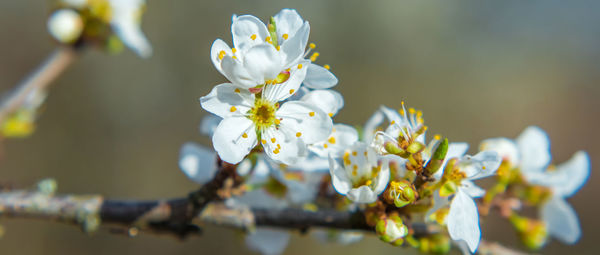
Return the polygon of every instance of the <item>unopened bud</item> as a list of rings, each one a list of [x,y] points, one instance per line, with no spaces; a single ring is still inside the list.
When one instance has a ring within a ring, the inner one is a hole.
[[[407,227],[403,223],[402,219],[397,215],[392,215],[378,221],[376,225],[376,232],[380,239],[385,242],[395,245],[401,245],[403,242],[402,238],[407,235],[408,231]]]
[[[392,181],[390,185],[390,191],[389,193],[396,207],[400,208],[412,203],[415,201],[418,195],[413,186],[407,181]]]
[[[84,26],[83,21],[81,17],[76,11],[69,9],[63,9],[55,11],[48,20],[47,24],[47,28],[52,36],[58,41],[66,44],[73,43],[79,39],[82,33]]]
[[[425,168],[425,175],[427,176],[431,176],[439,170],[442,165],[447,153],[448,149],[448,141],[446,137],[445,139],[440,142],[432,156],[429,162]]]

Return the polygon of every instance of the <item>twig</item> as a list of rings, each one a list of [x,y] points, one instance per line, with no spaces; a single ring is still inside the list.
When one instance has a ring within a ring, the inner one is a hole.
[[[22,105],[24,104],[30,92],[47,88],[75,59],[77,54],[76,49],[69,47],[60,47],[53,52],[39,67],[14,88],[14,90],[0,101],[0,124],[6,119],[6,117],[18,109]]]

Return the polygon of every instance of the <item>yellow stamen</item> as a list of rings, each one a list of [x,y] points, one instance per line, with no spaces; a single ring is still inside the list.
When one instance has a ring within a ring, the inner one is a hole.
[[[276,142],[276,138],[271,138],[271,142],[274,143]]]
[[[328,70],[330,69],[330,65],[326,64],[323,66],[323,67]]]
[[[266,144],[268,142],[264,139],[262,139],[261,142],[262,144]]]
[[[436,134],[434,137],[435,140],[440,140],[441,138],[441,136]]]
[[[312,50],[313,49],[316,47],[316,44],[312,43],[310,43],[309,46]]]
[[[336,142],[335,136],[334,138],[333,136],[329,138],[328,141],[329,143],[333,144],[337,143]]]
[[[328,144],[324,144],[323,146],[324,148],[328,148]]]
[[[309,112],[309,115],[310,117],[314,117],[315,116],[315,112]]]
[[[254,40],[258,37],[256,36],[258,35],[254,34],[249,37],[253,40]]]
[[[294,89],[290,89],[289,93],[292,94],[296,91]]]
[[[298,64],[297,68],[300,69],[304,66],[302,64]]]
[[[333,117],[334,114],[330,112],[330,113],[327,114],[331,117]]]
[[[288,39],[289,35],[286,33],[282,35],[283,39],[286,40]]]
[[[354,152],[353,150],[352,155],[356,157],[357,156],[357,152],[355,150]]]
[[[369,186],[373,183],[372,182],[371,180],[367,180],[365,184],[365,185]]]
[[[247,138],[248,137],[247,133],[243,133],[242,136],[243,138]]]
[[[280,123],[280,120],[279,119],[275,119],[274,123],[277,125],[281,124]]]
[[[297,132],[296,135],[296,137],[301,137],[302,133],[301,132]]]
[[[321,53],[316,52],[312,54],[310,58],[310,59],[312,62],[316,61],[316,60],[320,54]]]
[[[271,37],[269,36],[268,35],[265,39],[265,41],[270,43],[271,41]]]
[[[237,110],[235,106],[233,106],[230,108],[230,112],[235,112]]]
[[[234,48],[230,49],[232,50],[232,53],[236,53],[237,51],[238,50]]]
[[[219,52],[218,57],[221,61],[222,60],[226,54],[227,53],[223,50]]]
[[[278,45],[277,47],[276,45],[276,49],[278,52],[281,48],[282,47]]]
[[[415,114],[415,111],[417,111],[413,108],[409,108],[409,113],[411,114]]]
[[[234,90],[236,93],[240,93],[241,92],[239,88],[237,88]]]

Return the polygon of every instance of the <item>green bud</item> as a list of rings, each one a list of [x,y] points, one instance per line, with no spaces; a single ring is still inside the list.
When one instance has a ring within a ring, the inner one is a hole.
[[[430,176],[431,176],[439,170],[446,156],[448,149],[448,141],[446,137],[445,139],[441,141],[439,145],[437,147],[431,159],[425,168],[425,175]]]
[[[394,205],[399,208],[403,207],[414,202],[417,197],[417,193],[411,183],[405,180],[401,181],[392,181],[390,184],[390,192],[391,196],[390,198],[394,200]]]
[[[408,146],[407,151],[412,154],[418,153],[418,152],[422,151],[425,147],[425,145],[421,143],[417,142],[413,142]]]
[[[392,154],[405,154],[406,152],[401,148],[396,145],[396,143],[392,142],[386,142],[384,145],[385,150],[389,153]]]
[[[279,44],[278,43],[278,37],[276,31],[276,23],[274,17],[272,17],[271,16],[270,21],[267,27],[271,38],[271,42],[276,48]]]

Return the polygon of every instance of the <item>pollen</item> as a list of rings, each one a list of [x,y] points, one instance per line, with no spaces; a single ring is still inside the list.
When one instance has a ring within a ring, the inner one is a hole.
[[[265,39],[265,41],[271,43],[271,37],[269,36],[268,35]]]
[[[310,43],[309,46],[312,50],[313,49],[316,47],[316,44],[312,43]]]
[[[324,148],[328,148],[328,144],[324,144],[323,146]]]
[[[289,92],[289,94],[292,94],[296,91],[294,89],[290,89]]]
[[[230,111],[231,112],[235,112],[237,110],[235,106],[231,106]]]
[[[320,53],[316,52],[312,54],[310,58],[310,60],[314,62],[319,57]]]
[[[237,51],[237,49],[235,48],[230,49],[232,50],[232,53],[236,53]]]
[[[330,69],[330,65],[326,64],[323,66],[323,67],[328,70]]]
[[[357,152],[355,150],[354,152],[353,150],[352,155],[356,157],[357,156]]]
[[[255,40],[257,37],[257,35],[255,34],[253,34],[249,37],[253,40]]]
[[[276,142],[276,138],[271,138],[271,142],[274,143]]]
[[[367,180],[365,183],[366,186],[370,186],[372,183],[372,181],[371,180]]]
[[[218,57],[221,61],[223,59],[226,54],[227,53],[223,50],[222,50],[218,53]]]
[[[301,137],[302,133],[301,132],[297,132],[296,135],[296,137]]]
[[[275,124],[276,120],[275,114],[277,106],[271,102],[263,99],[256,99],[254,103],[254,107],[253,107],[248,111],[247,116],[250,120],[252,120],[255,125],[256,129],[260,131],[269,127]]]
[[[352,171],[352,175],[355,176],[357,176],[357,168],[354,168]]]
[[[300,69],[304,66],[302,64],[298,64],[297,68]]]
[[[393,120],[389,123],[393,125],[394,123],[395,125],[395,121]]]
[[[399,109],[401,110],[398,110],[399,114],[401,115],[405,115],[405,113],[403,109]]]
[[[241,92],[239,88],[237,88],[234,90],[236,93],[240,93]]]
[[[327,114],[330,116],[328,117],[333,117],[334,114],[331,112]]]
[[[434,137],[435,140],[440,140],[441,138],[442,137],[438,134],[437,133]]]
[[[365,152],[363,153],[366,158],[368,154],[367,151],[363,151]]]
[[[413,108],[409,108],[409,114],[415,114],[416,110]]]
[[[262,139],[261,142],[262,144],[266,144],[268,142],[264,139]]]
[[[277,47],[276,45],[276,50],[279,51],[281,50],[281,46],[279,44]]]
[[[277,144],[277,149],[281,149],[281,145],[279,144]]]
[[[328,141],[329,143],[333,144],[337,143],[336,142],[335,136],[334,138],[333,136],[329,138]]]
[[[275,119],[274,122],[276,125],[279,125],[281,121],[279,119]]]
[[[277,154],[281,151],[278,149],[277,149],[273,150],[274,155],[275,154]]]
[[[315,116],[315,112],[309,112],[309,115],[310,117],[314,117]]]
[[[282,35],[282,38],[285,40],[287,40],[289,36],[286,32],[285,34]]]
[[[247,133],[243,133],[242,136],[244,138],[248,138],[248,137]]]

